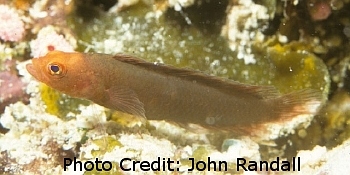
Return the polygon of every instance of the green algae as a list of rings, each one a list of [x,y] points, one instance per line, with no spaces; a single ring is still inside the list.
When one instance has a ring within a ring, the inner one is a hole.
[[[309,127],[305,129],[299,130],[294,134],[286,138],[282,138],[279,142],[284,143],[287,141],[286,140],[292,141],[293,145],[287,145],[285,152],[287,157],[291,157],[295,156],[295,152],[297,152],[300,150],[309,150],[313,149],[316,145],[325,146],[328,148],[332,148],[340,144],[349,139],[350,135],[350,109],[348,104],[350,103],[350,97],[349,93],[344,90],[338,90],[334,94],[327,103],[321,110],[315,118]]]
[[[121,142],[118,141],[118,140],[111,136],[107,136],[105,137],[101,137],[103,138],[93,140],[92,143],[96,145],[101,149],[99,150],[92,150],[91,154],[95,157],[98,157],[105,154],[105,153],[113,151],[113,150],[116,146],[121,147],[123,146]]]
[[[120,165],[116,162],[111,162],[112,166],[111,169],[108,171],[98,171],[98,169],[101,170],[103,165],[99,164],[100,165],[99,167],[95,167],[90,171],[86,171],[85,170],[84,175],[123,175],[122,171],[120,171],[120,169],[118,165]],[[105,166],[104,168],[107,169],[109,169],[110,167]],[[92,168],[91,166],[91,165],[86,168],[90,169]]]
[[[44,84],[40,84],[39,88],[40,90],[40,94],[43,101],[46,105],[46,112],[53,115],[59,115],[59,106],[61,106],[57,104],[60,100],[61,98],[60,93],[55,90]]]
[[[111,112],[110,117],[108,120],[111,121],[113,121],[118,125],[125,127],[134,125],[136,122],[141,121],[142,121],[142,118],[129,114],[118,111],[109,111]]]
[[[175,22],[168,19],[166,15],[155,12],[148,6],[139,5],[131,7],[124,11],[114,14],[108,13],[88,21],[81,18],[72,18],[71,23],[80,39],[80,50],[85,51],[109,53],[112,54],[120,52],[135,55],[152,62],[162,62],[180,67],[187,67],[202,71],[208,74],[229,78],[244,83],[262,85],[273,85],[284,94],[293,91],[308,88],[318,89],[327,94],[329,85],[328,74],[326,67],[320,59],[307,50],[301,47],[307,45],[302,43],[293,43],[285,46],[269,45],[258,43],[253,45],[252,52],[258,63],[246,65],[243,60],[237,58],[237,53],[230,50],[226,40],[217,33],[204,33],[195,27],[190,25],[182,26]],[[301,45],[297,50],[296,45]]]
[[[199,146],[193,151],[191,158],[192,158],[197,161],[201,160],[202,161],[207,161],[207,159],[209,154],[208,147],[206,146],[201,146],[203,145]],[[180,161],[182,165],[186,165],[187,166],[192,167],[192,161],[191,161],[188,159],[181,159]]]
[[[197,160],[206,160],[208,156],[209,152],[208,151],[208,147],[204,146],[198,146],[193,152],[192,156]]]
[[[278,44],[268,48],[266,54],[267,57],[270,58],[275,66],[275,77],[271,80],[273,85],[277,87],[282,93],[286,93],[292,90],[298,90],[306,88],[310,88],[317,89],[323,92],[324,99],[327,99],[329,88],[330,83],[328,71],[326,65],[317,57],[308,50],[306,44],[297,42],[293,42],[286,45],[282,46]]]
[[[350,97],[349,93],[345,91],[337,91],[330,101],[329,102],[325,107],[320,117],[324,126],[324,128],[323,126],[325,132],[323,136],[323,144],[329,147],[336,146],[346,140],[350,137],[350,126],[349,128],[350,120],[350,106],[349,108]]]
[[[66,117],[69,112],[78,113],[80,112],[78,108],[79,105],[87,105],[91,102],[86,101],[88,100],[77,99],[69,97],[46,85],[41,83],[39,87],[40,91],[40,95],[42,99],[42,100],[46,106],[46,112],[53,115],[57,116],[62,119],[66,119]]]
[[[316,125],[309,129],[313,129],[314,133],[318,132],[322,132],[322,135],[316,139],[313,139],[315,143],[326,146],[330,148],[334,147],[342,143],[350,137],[350,108],[348,104],[350,103],[350,93],[344,90],[336,91],[332,97],[322,110],[317,118],[318,121],[321,121]]]
[[[104,137],[97,139],[91,140],[91,143],[95,145],[100,149],[96,150],[91,150],[91,153],[93,157],[100,157],[104,155],[109,152],[112,152],[115,148],[116,146],[121,147],[123,146],[118,140],[111,136],[104,136]],[[122,174],[120,171],[119,167],[119,163],[115,162],[111,162],[112,166],[110,170],[108,171],[98,171],[98,169],[102,170],[102,167],[94,167],[91,171],[87,171],[83,174],[87,175],[102,174],[100,175],[117,174]],[[87,142],[89,140],[88,139],[85,135],[85,141],[83,142]],[[87,169],[91,169],[92,168],[90,164]],[[105,169],[109,169],[111,167],[107,167],[106,165]],[[101,164],[98,165],[102,166]]]

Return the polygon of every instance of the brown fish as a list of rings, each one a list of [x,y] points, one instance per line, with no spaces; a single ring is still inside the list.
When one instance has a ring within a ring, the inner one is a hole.
[[[141,59],[126,55],[112,55],[92,53],[67,53],[59,51],[53,51],[42,57],[32,59],[33,64],[28,64],[26,67],[30,74],[40,81],[55,89],[74,97],[85,98],[108,108],[151,119],[172,121],[184,124],[199,124],[203,126],[227,129],[238,127],[243,128],[270,122],[276,122],[302,114],[315,114],[321,103],[321,93],[316,90],[306,89],[281,96],[273,86],[264,86],[246,85],[230,80],[207,75],[194,70],[182,69],[164,65],[147,62]]]

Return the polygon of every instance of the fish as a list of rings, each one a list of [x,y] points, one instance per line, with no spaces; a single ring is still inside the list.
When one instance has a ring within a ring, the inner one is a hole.
[[[271,122],[279,122],[291,119],[299,115],[314,115],[320,106],[322,97],[320,91],[315,89],[305,89],[282,95],[272,86],[248,85],[231,80],[205,74],[199,71],[183,68],[178,68],[168,65],[149,62],[131,55],[121,54],[111,55],[107,54],[52,51],[45,56],[32,59],[32,63],[26,65],[27,71],[36,79],[61,92],[77,98],[87,99],[107,108],[151,120],[164,120],[187,125],[195,124],[206,128],[219,128],[225,130],[236,128],[248,128]]]

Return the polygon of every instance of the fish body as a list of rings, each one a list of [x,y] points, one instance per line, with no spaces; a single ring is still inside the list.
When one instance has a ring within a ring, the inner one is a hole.
[[[166,120],[186,124],[190,123],[219,128],[247,127],[268,122],[280,121],[301,114],[314,114],[320,104],[321,96],[317,90],[306,89],[281,96],[273,86],[264,86],[246,85],[230,80],[207,75],[193,70],[177,68],[160,64],[150,63],[135,57],[121,54],[117,55],[112,55],[93,53],[67,53],[59,51],[53,51],[42,57],[33,59],[31,64],[26,67],[30,74],[40,81],[55,89],[74,97],[87,99],[108,108],[139,116],[157,120]]]

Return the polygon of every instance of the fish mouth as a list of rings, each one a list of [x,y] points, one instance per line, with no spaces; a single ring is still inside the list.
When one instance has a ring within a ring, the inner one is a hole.
[[[32,76],[40,81],[41,79],[41,74],[40,76],[38,71],[37,73],[37,71],[32,63],[30,63],[26,65],[26,68],[27,70]]]
[[[32,74],[36,74],[36,72],[34,68],[34,65],[32,63],[28,63],[26,66],[27,71],[32,75],[35,76]]]

